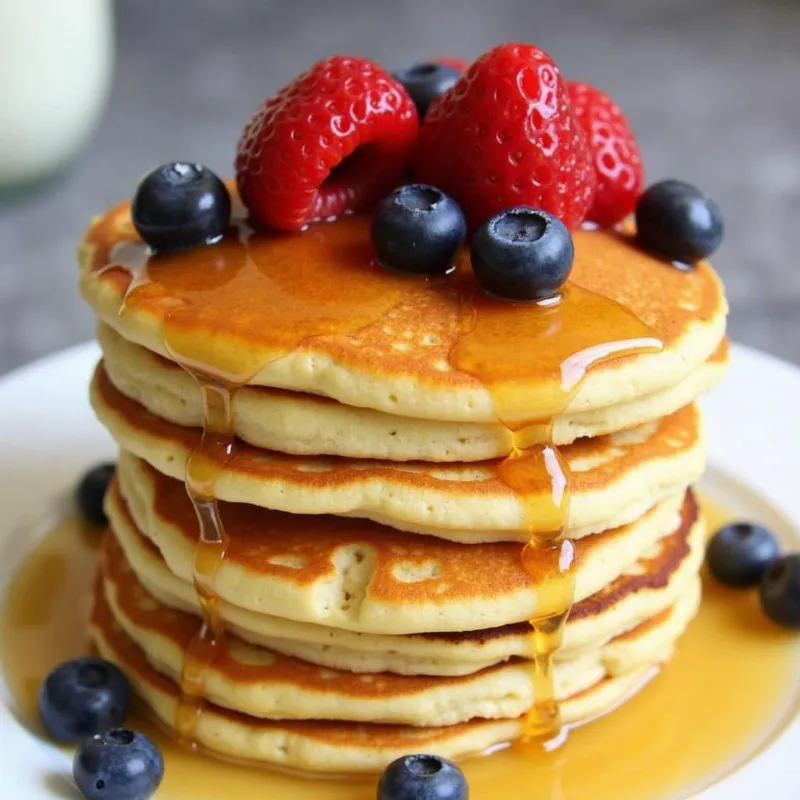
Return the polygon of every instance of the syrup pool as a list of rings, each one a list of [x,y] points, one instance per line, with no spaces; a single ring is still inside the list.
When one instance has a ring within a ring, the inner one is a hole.
[[[557,800],[662,800],[683,797],[735,768],[767,743],[797,711],[800,700],[800,639],[771,625],[760,613],[755,592],[729,590],[705,579],[702,609],[683,637],[672,661],[636,696],[609,715],[572,732],[564,745],[554,752],[507,750],[463,762],[473,800],[491,800],[498,797]],[[53,529],[29,555],[9,585],[0,620],[0,665],[20,718],[40,735],[36,712],[36,696],[42,679],[56,663],[87,652],[86,624],[99,532],[70,517]],[[306,778],[220,761],[179,745],[138,710],[127,724],[156,738],[166,758],[166,776],[157,796],[160,800],[225,798],[285,800],[373,800],[376,778]],[[715,529],[730,515],[705,502],[709,530]]]

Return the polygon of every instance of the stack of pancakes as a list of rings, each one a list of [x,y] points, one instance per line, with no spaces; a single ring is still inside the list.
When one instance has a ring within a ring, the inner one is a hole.
[[[550,503],[553,486],[543,480],[524,501],[500,479],[499,465],[512,449],[512,434],[496,420],[492,395],[476,378],[455,369],[448,357],[463,328],[463,304],[448,285],[422,283],[369,318],[340,284],[368,274],[369,221],[358,217],[317,225],[296,236],[247,233],[226,249],[217,245],[148,260],[123,204],[93,221],[81,248],[82,292],[97,314],[103,356],[91,389],[93,408],[120,447],[118,471],[105,502],[111,527],[104,541],[91,632],[100,653],[125,669],[146,705],[169,727],[176,720],[184,655],[201,628],[201,604],[193,584],[199,532],[195,511],[184,487],[187,461],[199,449],[204,421],[200,374],[249,374],[232,398],[234,448],[215,462],[213,493],[229,541],[212,582],[226,634],[202,676],[203,707],[191,736],[204,748],[228,756],[324,772],[374,771],[405,752],[431,751],[454,758],[517,738],[534,699],[531,625],[556,574],[545,569],[533,577],[521,566],[521,547],[531,536],[531,508]],[[645,683],[668,657],[699,606],[704,530],[691,487],[706,463],[700,416],[693,401],[724,374],[726,306],[720,283],[707,263],[687,272],[650,257],[619,232],[577,231],[573,285],[620,303],[650,327],[663,344],[661,352],[626,356],[591,369],[547,431],[571,474],[566,536],[575,541],[575,597],[555,666],[555,691],[564,723],[580,723],[607,712]],[[287,347],[283,320],[305,302],[321,304],[326,293],[332,306],[352,304],[353,330],[315,334]],[[534,419],[545,375],[518,376]],[[512,324],[508,347],[551,347],[554,343],[515,341]]]

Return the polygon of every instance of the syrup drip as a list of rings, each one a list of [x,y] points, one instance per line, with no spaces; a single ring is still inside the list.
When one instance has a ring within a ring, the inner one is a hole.
[[[765,621],[755,592],[730,590],[711,580],[705,582],[701,610],[682,638],[676,654],[647,689],[609,715],[573,730],[563,748],[553,754],[507,748],[487,758],[471,758],[463,762],[473,800],[510,798],[620,800],[662,800],[667,797],[692,795],[761,750],[797,714],[800,686],[797,636]],[[87,628],[99,533],[71,516],[60,521],[32,550],[12,579],[0,613],[0,668],[13,707],[22,720],[38,731],[37,697],[43,679],[56,664],[88,653]],[[351,800],[374,800],[376,778],[319,780],[225,760],[178,746],[169,732],[157,725],[141,706],[136,706],[126,725],[155,739],[168,765],[158,795],[161,800],[237,798],[241,800]],[[704,503],[710,531],[738,516]],[[767,507],[746,511],[779,530],[787,524]]]
[[[302,280],[303,252],[296,252],[292,258],[259,259],[259,247],[280,235],[253,237],[253,230],[240,218],[221,242],[192,251],[191,265],[178,254],[153,255],[141,241],[120,242],[111,249],[109,264],[101,268],[100,273],[121,268],[130,275],[119,315],[123,315],[141,301],[161,304],[163,313],[162,344],[168,356],[196,379],[203,401],[203,429],[200,443],[190,455],[186,465],[185,484],[198,520],[198,542],[193,564],[194,587],[202,610],[203,624],[184,655],[180,679],[181,698],[173,723],[180,740],[195,749],[194,733],[202,712],[207,673],[225,645],[225,633],[214,583],[225,558],[228,540],[216,499],[215,485],[235,447],[233,404],[236,391],[270,363],[290,353],[315,336],[336,333],[354,333],[383,316],[405,294],[424,290],[426,285],[373,268],[368,243],[347,241],[347,227],[313,229],[295,236],[300,251],[304,243],[313,252],[331,231],[334,239],[345,231],[345,241],[331,241],[341,249],[341,261],[330,264],[332,286],[351,277],[336,275],[337,263],[359,271],[359,284],[351,286],[349,301],[337,302],[338,294],[323,286],[315,294],[313,283]],[[254,290],[280,299],[281,322],[267,318],[262,323],[280,330],[277,346],[267,355],[254,356],[247,348],[210,351],[199,343],[192,333],[219,302],[233,302],[235,307]]]
[[[194,748],[194,732],[202,710],[207,670],[216,660],[224,643],[224,627],[219,610],[219,598],[215,589],[216,577],[225,557],[228,541],[214,492],[219,465],[223,467],[233,451],[234,442],[232,404],[235,388],[225,383],[210,381],[199,375],[195,375],[202,393],[204,416],[203,434],[200,443],[187,460],[185,483],[197,517],[199,536],[193,564],[194,587],[202,609],[203,621],[201,628],[190,644],[185,654],[180,677],[181,697],[175,716],[175,728],[180,740]]]
[[[530,646],[534,701],[525,721],[522,745],[544,742],[549,748],[564,741],[558,705],[554,692],[553,656],[561,645],[564,627],[574,600],[574,550],[571,540],[565,537],[570,513],[570,471],[553,440],[553,422],[577,394],[588,371],[599,364],[629,355],[660,351],[662,343],[650,328],[617,302],[570,283],[559,298],[541,304],[514,304],[513,315],[508,313],[509,304],[480,293],[462,291],[462,335],[450,353],[452,366],[479,379],[492,395],[499,421],[512,433],[512,451],[500,465],[499,476],[518,497],[523,507],[523,523],[530,539],[521,552],[522,564],[539,590],[539,611],[531,621]],[[540,416],[530,417],[530,398],[518,385],[519,376],[541,376],[546,384],[535,400]],[[536,499],[535,489],[550,484],[550,498],[543,504]]]
[[[224,558],[225,534],[216,509],[213,486],[221,468],[211,466],[203,451],[232,446],[231,393],[271,362],[303,347],[310,337],[334,333],[353,333],[378,320],[411,292],[431,291],[430,284],[375,268],[363,220],[346,219],[287,237],[279,234],[258,234],[241,224],[217,244],[192,251],[190,259],[174,253],[152,257],[141,243],[125,242],[114,249],[111,262],[131,273],[122,314],[132,305],[155,308],[164,320],[164,350],[199,380],[207,409],[202,444],[189,460],[186,483],[198,515],[200,535],[194,578],[206,622],[196,647],[190,647],[182,683],[189,710],[180,714],[185,738],[190,738],[192,725],[182,720],[196,718],[204,668],[223,639],[215,608],[214,577]],[[528,739],[538,740],[559,733],[560,723],[553,690],[552,656],[558,647],[574,594],[572,545],[564,535],[569,517],[570,473],[552,440],[552,422],[578,392],[587,371],[608,360],[661,349],[661,341],[636,316],[612,300],[570,283],[557,300],[538,304],[511,304],[488,297],[477,285],[469,267],[463,264],[442,284],[461,306],[462,331],[450,354],[451,366],[478,378],[491,393],[499,419],[513,435],[513,450],[500,466],[500,476],[520,499],[529,540],[521,558],[540,591],[539,614],[532,620],[531,649],[535,702],[528,719]],[[210,347],[202,329],[222,323],[235,338],[238,324],[251,331],[255,312],[268,332],[269,347]],[[530,399],[520,387],[519,376],[534,375],[537,382],[536,417],[530,415]],[[552,486],[551,498],[543,503],[534,499],[540,486]]]

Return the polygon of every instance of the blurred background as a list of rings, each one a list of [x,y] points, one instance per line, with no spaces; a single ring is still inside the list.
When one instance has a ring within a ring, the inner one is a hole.
[[[229,174],[239,130],[257,105],[316,59],[335,52],[368,55],[392,69],[439,55],[473,58],[503,40],[532,41],[551,53],[567,76],[587,79],[609,92],[621,104],[639,137],[648,182],[667,177],[686,178],[716,198],[726,216],[727,238],[714,260],[725,281],[732,308],[731,329],[734,338],[800,363],[800,2],[785,0],[290,0],[0,0],[0,372],[92,336],[92,318],[77,296],[74,250],[91,215],[131,192],[142,173],[159,163],[177,159],[202,161],[222,174]]]

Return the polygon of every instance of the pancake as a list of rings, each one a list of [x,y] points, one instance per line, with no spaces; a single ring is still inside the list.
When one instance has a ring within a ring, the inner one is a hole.
[[[416,727],[309,720],[293,721],[259,720],[206,702],[193,732],[194,740],[205,750],[225,757],[320,773],[377,773],[394,759],[412,752],[434,752],[450,759],[481,752],[492,746],[518,738],[522,731],[521,720],[478,720],[447,727]],[[171,727],[178,704],[179,693],[175,683],[150,666],[143,652],[122,630],[102,600],[94,606],[90,632],[100,655],[116,664],[125,671],[137,693],[165,727]],[[612,710],[644,685],[654,674],[654,667],[648,666],[614,678],[605,678],[590,689],[568,699],[561,704],[562,717],[567,724],[592,719]]]
[[[378,268],[373,261],[366,215],[311,226],[302,233],[253,232],[241,218],[219,244],[152,257],[133,229],[127,202],[94,219],[79,249],[82,294],[100,318],[129,341],[240,384],[268,386],[330,397],[347,405],[430,420],[494,423],[499,415],[493,398],[511,389],[521,403],[504,422],[550,419],[554,414],[606,408],[675,386],[711,357],[723,339],[727,308],[719,278],[705,261],[692,270],[679,270],[638,249],[630,232],[574,230],[575,263],[560,303],[546,307],[508,303],[489,298],[475,282],[466,249],[458,256],[453,276],[428,281]],[[463,345],[474,320],[488,321],[502,335],[491,360],[492,390],[474,376],[452,366],[457,345]],[[639,340],[644,329],[664,344],[659,352],[639,352],[595,365],[573,393],[564,388],[566,374],[571,382],[608,342]]]
[[[389,671],[405,674],[464,675],[512,658],[530,656],[530,628],[527,622],[490,629],[410,635],[367,634],[312,624],[247,610],[223,599],[217,609],[228,630],[247,641],[321,665],[354,671]],[[675,603],[698,574],[704,550],[705,530],[691,495],[685,502],[682,524],[670,535],[663,538],[624,574],[598,592],[573,606],[557,658],[572,658],[598,648]],[[192,583],[176,577],[166,565],[158,549],[138,531],[129,515],[117,515],[112,524],[113,538],[104,545],[109,549],[119,548],[138,579],[151,595],[167,606],[200,615],[199,603]]]
[[[522,715],[532,706],[535,694],[531,664],[518,659],[462,677],[403,676],[389,673],[354,673],[323,668],[252,645],[229,635],[204,673],[203,697],[219,706],[260,718],[279,719],[328,719],[422,726],[456,724],[475,718],[513,718]],[[203,624],[197,617],[170,609],[157,602],[136,579],[118,548],[103,548],[101,591],[116,621],[146,655],[154,668],[178,682],[185,654]],[[625,634],[621,648],[613,640],[599,650],[559,664],[555,668],[555,696],[560,701],[591,688],[608,675],[621,675],[664,659],[698,608],[700,593],[699,577],[671,610]]]
[[[500,424],[434,421],[357,408],[320,396],[263,387],[244,387],[234,394],[232,402],[234,433],[252,446],[298,455],[335,455],[356,458],[440,462],[479,461],[508,455],[512,447],[512,435]],[[102,348],[104,369],[117,391],[139,403],[156,416],[182,426],[199,427],[204,423],[201,390],[195,378],[176,364],[140,346],[128,342],[106,324],[98,325],[98,340]],[[564,445],[583,437],[594,437],[646,423],[675,412],[714,386],[726,373],[729,347],[726,340],[712,356],[675,385],[611,407],[557,415],[548,434],[556,445]]]
[[[259,449],[238,441],[231,456],[215,463],[214,495],[221,500],[244,503],[297,514],[336,514],[366,518],[398,528],[463,542],[528,541],[530,533],[524,526],[525,507],[518,495],[499,478],[497,461],[436,466],[422,462],[395,462],[292,456]],[[596,439],[582,439],[562,449],[561,455],[570,468],[570,511],[565,533],[572,538],[627,524],[667,497],[675,495],[701,475],[706,461],[700,416],[694,404],[658,421]],[[95,374],[91,395],[96,414],[122,448],[138,456],[164,474],[182,481],[187,459],[199,442],[200,430],[167,423],[115,390],[101,366]],[[539,482],[533,480],[526,501],[534,532],[550,532],[559,520],[553,518],[552,478],[542,470]]]
[[[561,578],[553,564],[532,577],[522,566],[518,543],[465,545],[404,533],[366,520],[331,516],[292,515],[243,504],[219,503],[219,513],[228,537],[225,557],[214,579],[216,595],[240,607],[296,620],[357,631],[388,634],[481,629],[529,619],[540,613],[550,585]],[[119,490],[108,493],[107,513],[114,528],[125,525],[128,511],[133,524],[154,542],[172,573],[191,584],[199,534],[195,512],[182,483],[162,475],[144,462],[124,452],[119,457],[117,476]],[[632,565],[661,538],[673,532],[679,524],[684,497],[678,495],[663,502],[632,524],[575,541],[575,601],[580,601],[603,589]]]

